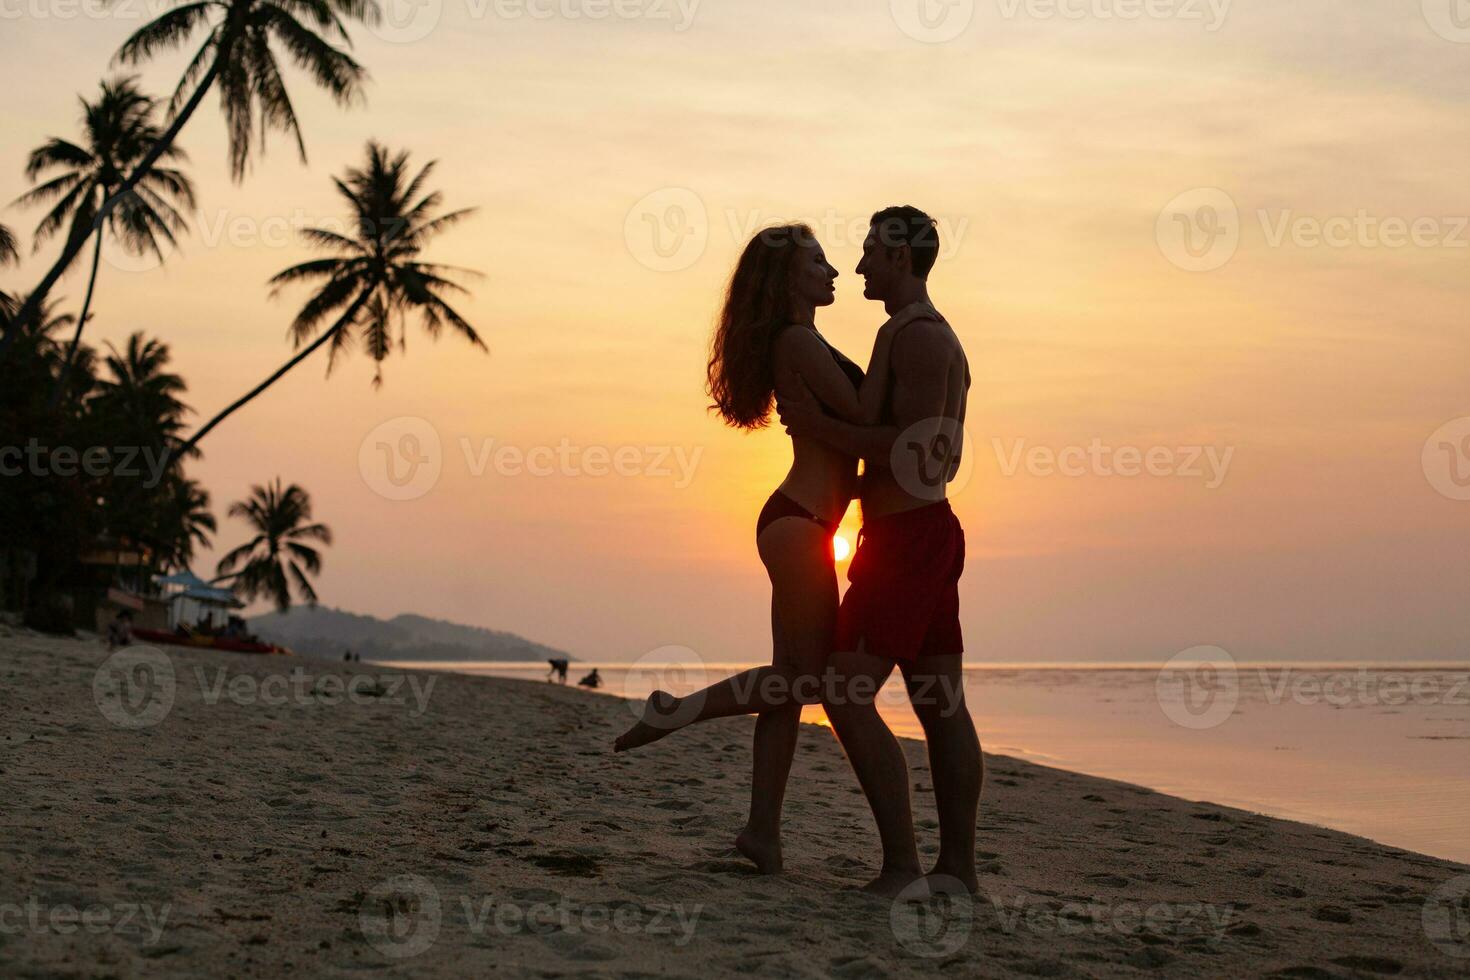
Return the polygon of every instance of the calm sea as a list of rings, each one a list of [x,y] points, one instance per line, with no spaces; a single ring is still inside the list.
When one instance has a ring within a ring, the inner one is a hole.
[[[1346,831],[1395,846],[1470,864],[1470,665],[1431,664],[1408,667],[1234,664],[1162,670],[1155,666],[973,666],[965,670],[966,697],[986,750],[1056,767],[1127,781],[1193,800],[1205,800]],[[571,684],[596,665],[604,679],[603,694],[642,699],[655,686],[683,694],[743,668],[742,664],[650,663],[647,657],[636,664],[572,664]],[[540,680],[547,676],[545,663],[417,663],[404,666]],[[892,679],[880,697],[880,710],[897,735],[923,737],[900,682]],[[809,708],[806,721],[826,723],[820,708]]]

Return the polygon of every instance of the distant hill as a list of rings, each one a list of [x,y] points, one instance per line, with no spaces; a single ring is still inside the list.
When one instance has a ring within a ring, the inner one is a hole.
[[[338,660],[348,648],[365,660],[490,661],[539,660],[556,657],[575,659],[563,651],[539,644],[514,634],[458,624],[405,613],[388,620],[321,606],[293,608],[286,613],[272,613],[252,618],[249,623],[251,631],[266,640],[283,645],[298,653]]]

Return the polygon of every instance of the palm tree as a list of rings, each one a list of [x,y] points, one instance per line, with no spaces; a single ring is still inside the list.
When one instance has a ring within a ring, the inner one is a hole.
[[[19,198],[16,204],[27,205],[56,202],[34,230],[35,249],[67,225],[71,235],[83,237],[95,231],[90,275],[74,335],[53,390],[52,404],[64,389],[78,343],[89,316],[105,232],[112,234],[130,254],[154,253],[161,262],[165,256],[159,243],[176,244],[174,233],[187,227],[175,204],[191,210],[196,206],[191,181],[179,170],[156,166],[149,170],[104,218],[101,208],[114,195],[129,171],[159,140],[162,130],[153,120],[156,102],[141,91],[134,76],[102,82],[100,97],[93,103],[81,98],[84,138],[80,144],[54,137],[31,153],[25,172],[32,182],[48,172],[61,171]],[[159,160],[186,160],[184,150],[172,145],[165,148]]]
[[[188,567],[192,561],[195,547],[207,548],[218,525],[210,511],[210,494],[195,479],[170,479],[169,494],[162,504],[159,523],[160,535],[157,551],[162,570],[180,570]]]
[[[88,444],[128,448],[129,455],[115,460],[121,465],[109,468],[96,487],[96,501],[103,532],[119,539],[147,543],[165,559],[177,535],[177,524],[185,518],[176,513],[178,484],[191,482],[162,462],[177,453],[189,407],[181,400],[187,389],[183,378],[171,370],[171,352],[165,343],[136,331],[121,350],[109,344],[103,360],[105,375],[85,402]]]
[[[123,351],[109,343],[104,363],[111,376],[91,405],[112,425],[120,444],[163,452],[177,444],[189,408],[180,399],[187,387],[182,377],[170,371],[171,353],[167,345],[159,340],[146,338],[141,331],[131,334]]]
[[[430,162],[410,178],[407,152],[392,154],[376,142],[368,142],[366,167],[352,168],[333,182],[352,210],[353,237],[318,228],[303,232],[311,244],[336,250],[338,254],[290,267],[271,279],[273,296],[288,284],[311,279],[323,283],[297,315],[290,329],[295,344],[300,348],[328,317],[335,316],[332,325],[262,382],[209,421],[184,444],[184,451],[192,449],[207,433],[324,344],[331,342],[328,374],[336,358],[352,342],[355,329],[379,368],[373,385],[381,385],[381,363],[393,349],[395,323],[399,347],[404,346],[408,314],[416,314],[431,338],[437,339],[446,323],[480,349],[486,348],[476,331],[443,297],[446,292],[468,293],[445,276],[451,274],[479,275],[471,271],[419,261],[420,253],[432,238],[474,211],[470,208],[435,216],[443,197],[437,190],[420,195],[436,163]]]
[[[38,355],[44,369],[51,370],[59,360],[63,349],[62,342],[54,335],[74,327],[77,318],[75,314],[59,312],[57,308],[64,302],[64,297],[50,298],[38,305],[38,314],[28,329],[22,329],[18,320],[11,322],[12,332],[19,340],[22,334],[33,355]],[[14,297],[16,302],[25,302],[26,296]]]
[[[245,519],[256,534],[250,541],[228,553],[218,564],[216,581],[226,578],[234,579],[232,588],[245,599],[269,598],[282,613],[291,607],[293,588],[310,605],[316,605],[317,595],[308,577],[320,574],[321,553],[306,541],[330,545],[332,540],[331,530],[321,523],[311,523],[312,509],[309,494],[295,483],[283,488],[279,477],[267,486],[252,485],[250,498],[230,504],[228,515]]]
[[[18,242],[12,230],[0,223],[0,267],[18,262],[19,256]],[[8,329],[9,319],[14,313],[16,308],[15,298],[0,289],[0,326]]]
[[[295,138],[303,163],[305,159],[304,141],[272,45],[277,45],[341,105],[360,100],[367,72],[346,52],[352,46],[343,18],[375,25],[381,19],[378,0],[169,0],[173,7],[138,30],[121,47],[114,60],[129,65],[142,64],[160,52],[180,47],[202,28],[207,34],[182,76],[169,105],[170,124],[103,205],[96,216],[102,220],[164,155],[212,86],[218,81],[229,140],[231,178],[241,181],[251,159],[256,132],[262,144],[268,129],[280,130]],[[34,317],[35,308],[77,256],[86,240],[70,235],[59,257],[14,318],[22,323]],[[8,349],[9,336],[0,343],[0,355]]]

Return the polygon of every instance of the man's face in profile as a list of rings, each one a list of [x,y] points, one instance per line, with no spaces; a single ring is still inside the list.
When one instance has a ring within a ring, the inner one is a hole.
[[[864,297],[871,300],[885,300],[900,273],[899,264],[901,257],[900,251],[887,248],[881,242],[876,228],[870,228],[863,246],[863,256],[856,269],[857,274],[864,278]]]

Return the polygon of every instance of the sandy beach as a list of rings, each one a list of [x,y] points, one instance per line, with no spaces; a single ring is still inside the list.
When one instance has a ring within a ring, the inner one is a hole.
[[[876,842],[869,813],[832,733],[814,725],[804,731],[787,805],[785,875],[755,876],[730,846],[745,816],[751,721],[707,724],[634,754],[613,756],[609,744],[633,716],[623,700],[540,683],[206,652],[133,650],[113,661],[94,638],[62,640],[0,626],[1,788],[6,801],[0,859],[0,974],[7,976],[385,975],[902,977],[952,971],[981,976],[1463,976],[1470,967],[1470,869],[1333,832],[990,755],[980,832],[982,894],[973,903],[895,904],[853,890],[875,872]],[[921,851],[932,855],[938,839],[923,743],[908,742]]]

